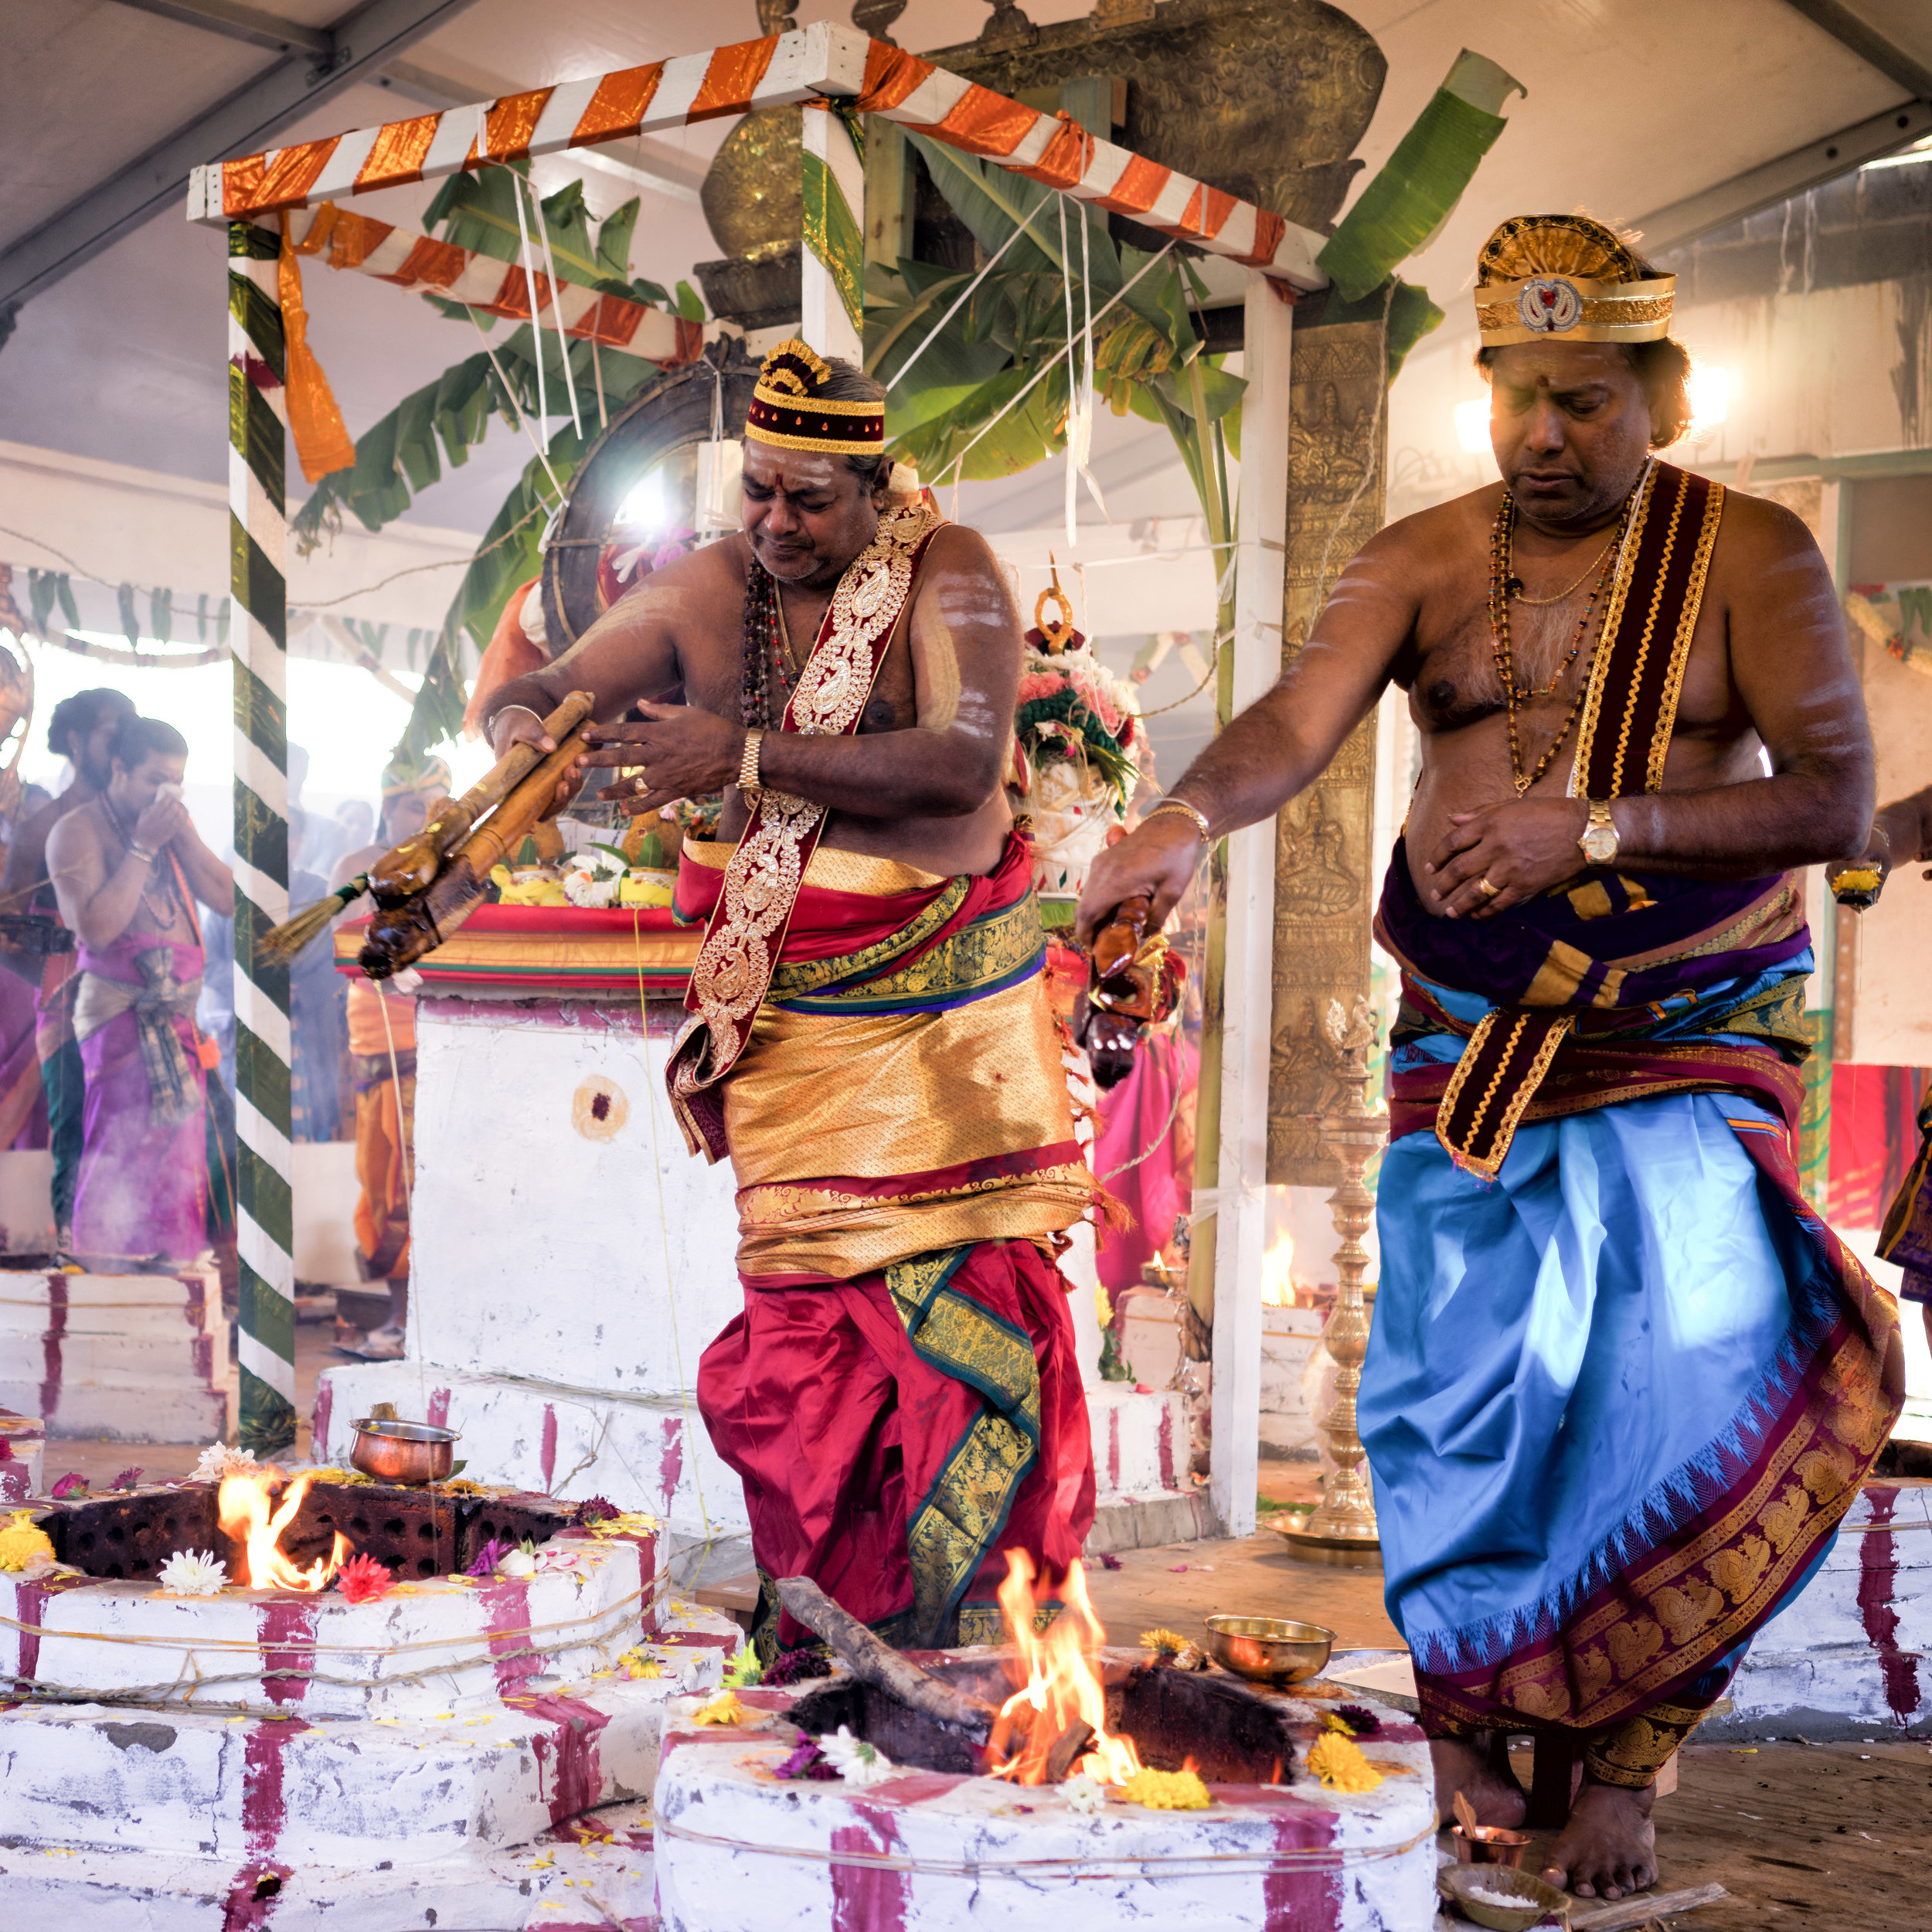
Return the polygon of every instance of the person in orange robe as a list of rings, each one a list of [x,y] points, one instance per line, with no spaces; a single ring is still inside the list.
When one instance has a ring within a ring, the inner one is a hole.
[[[356,1352],[370,1359],[396,1359],[403,1355],[406,1315],[416,1053],[414,998],[358,975],[349,983],[347,1021],[355,1108],[356,1168],[359,1192],[354,1219],[359,1267],[364,1280],[386,1281],[391,1300],[389,1321],[367,1334]],[[451,791],[451,770],[443,760],[431,757],[419,764],[392,764],[383,775],[382,810],[375,844],[344,856],[331,879],[332,888],[344,886],[396,844],[420,831]]]

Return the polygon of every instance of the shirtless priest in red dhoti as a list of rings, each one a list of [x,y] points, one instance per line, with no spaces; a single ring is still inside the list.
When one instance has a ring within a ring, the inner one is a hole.
[[[765,359],[746,428],[742,531],[657,570],[545,671],[501,688],[487,726],[496,751],[543,738],[538,716],[573,689],[594,692],[600,720],[638,706],[645,722],[602,725],[586,764],[643,770],[603,792],[643,810],[726,788],[718,841],[685,847],[677,896],[682,913],[709,922],[668,1077],[690,1148],[735,1167],[745,1308],[705,1352],[697,1393],[713,1443],[743,1479],[764,1591],[757,1637],[766,1658],[804,1634],[776,1608],[770,1580],[802,1573],[893,1643],[927,1647],[995,1638],[1006,1550],[1024,1549],[1050,1584],[1077,1556],[1094,1512],[1090,1437],[1056,1247],[1092,1203],[1043,978],[1043,935],[1002,785],[1022,657],[1021,626],[1001,571],[982,539],[890,491],[879,385],[793,341]]]

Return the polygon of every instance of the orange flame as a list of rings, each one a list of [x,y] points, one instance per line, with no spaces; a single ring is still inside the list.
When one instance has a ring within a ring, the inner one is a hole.
[[[1121,1784],[1143,1769],[1132,1740],[1109,1734],[1105,1724],[1105,1692],[1097,1662],[1106,1634],[1090,1603],[1080,1562],[1073,1561],[1062,1590],[1063,1611],[1043,1638],[1036,1633],[1033,1565],[1022,1550],[1009,1552],[1009,1573],[997,1595],[1027,1675],[1024,1685],[1001,1706],[993,1736],[1005,1745],[1022,1726],[1026,1728],[1019,1750],[993,1774],[1026,1785],[1043,1784],[1052,1746],[1070,1723],[1083,1719],[1094,1731],[1093,1747],[1074,1768],[1103,1784]]]
[[[223,1531],[243,1546],[240,1582],[247,1587],[271,1588],[311,1594],[323,1590],[351,1552],[351,1546],[338,1531],[335,1535],[332,1553],[302,1569],[290,1560],[278,1547],[281,1534],[294,1520],[314,1478],[308,1473],[298,1476],[288,1485],[277,1507],[270,1508],[273,1476],[265,1471],[257,1475],[234,1474],[223,1478],[218,1493],[219,1517]]]

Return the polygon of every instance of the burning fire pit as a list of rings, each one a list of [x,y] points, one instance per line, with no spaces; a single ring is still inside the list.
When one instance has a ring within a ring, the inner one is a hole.
[[[478,1858],[534,1839],[589,1808],[650,1791],[667,1699],[713,1682],[739,1635],[727,1618],[669,1611],[648,1519],[577,1526],[568,1507],[540,1495],[392,1488],[264,1471],[36,1508],[62,1570],[0,1573],[0,1692],[17,1685],[19,1700],[0,1704],[0,1843],[129,1855],[264,1861],[270,1874],[312,1862],[372,1873]],[[171,1556],[211,1551],[240,1582],[198,1596],[158,1587]],[[379,1558],[394,1580],[372,1597],[327,1586],[349,1556]],[[519,1574],[457,1574],[491,1542],[501,1549],[532,1545]],[[134,1869],[125,1896],[145,1897]]]
[[[778,1585],[787,1607],[830,1641],[852,1670],[816,1685],[742,1692],[736,1722],[720,1728],[717,1709],[680,1699],[668,1719],[657,1791],[657,1871],[664,1932],[781,1932],[781,1928],[897,1925],[923,1932],[996,1923],[1019,1932],[1116,1932],[1121,1923],[1185,1923],[1195,1932],[1345,1932],[1426,1927],[1434,1923],[1434,1811],[1427,1746],[1418,1730],[1389,1713],[1365,1747],[1372,1790],[1332,1791],[1308,1769],[1311,1750],[1325,1764],[1338,1736],[1324,1716],[1337,1707],[1305,1685],[1296,1696],[1106,1646],[1076,1566],[1063,1590],[1066,1607],[1043,1639],[1035,1637],[1029,1580],[1018,1570],[1001,1594],[1015,1647],[906,1655],[889,1652],[798,1579]],[[857,1740],[884,1760],[852,1769]]]

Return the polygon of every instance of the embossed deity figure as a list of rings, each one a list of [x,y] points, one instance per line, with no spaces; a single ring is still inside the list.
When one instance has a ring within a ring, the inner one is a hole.
[[[1292,668],[1174,787],[1191,811],[1156,814],[1097,866],[1080,915],[1083,928],[1141,892],[1163,913],[1192,876],[1200,839],[1265,818],[1313,781],[1391,680],[1407,692],[1424,762],[1376,921],[1404,978],[1391,1056],[1391,1140],[1379,1189],[1382,1277],[1359,1407],[1382,1530],[1389,1611],[1411,1645],[1444,1810],[1460,1789],[1488,1824],[1519,1823],[1526,1802],[1509,1770],[1505,1733],[1531,1730],[1580,1751],[1584,1772],[1549,1873],[1580,1892],[1616,1897],[1655,1878],[1650,1807],[1656,1774],[1722,1692],[1755,1632],[1809,1580],[1902,1403],[1897,1308],[1805,1204],[1796,1179],[1804,978],[1814,964],[1796,869],[1862,851],[1871,815],[1873,762],[1859,692],[1826,566],[1797,519],[1658,460],[1687,427],[1686,355],[1668,335],[1673,286],[1596,222],[1566,215],[1507,221],[1481,250],[1476,295],[1500,482],[1393,525],[1353,558]]]
[[[1012,733],[1022,646],[1019,617],[988,546],[896,485],[884,456],[883,390],[860,372],[789,342],[765,359],[746,426],[742,530],[657,570],[550,668],[502,688],[488,726],[497,751],[542,736],[538,716],[573,689],[593,691],[601,726],[581,764],[620,768],[605,796],[643,810],[728,788],[717,842],[685,846],[676,899],[683,915],[709,922],[668,1073],[673,1104],[692,1149],[736,1169],[745,1308],[705,1352],[698,1398],[714,1444],[743,1479],[764,1590],[757,1637],[765,1655],[806,1635],[777,1610],[770,1580],[804,1573],[893,1642],[929,1645],[995,1638],[1008,1549],[1023,1549],[1050,1577],[1077,1556],[1094,1511],[1090,1443],[1058,1250],[1094,1196],[1076,1138],[1055,1021],[1043,989],[1043,932],[1001,781]]]

